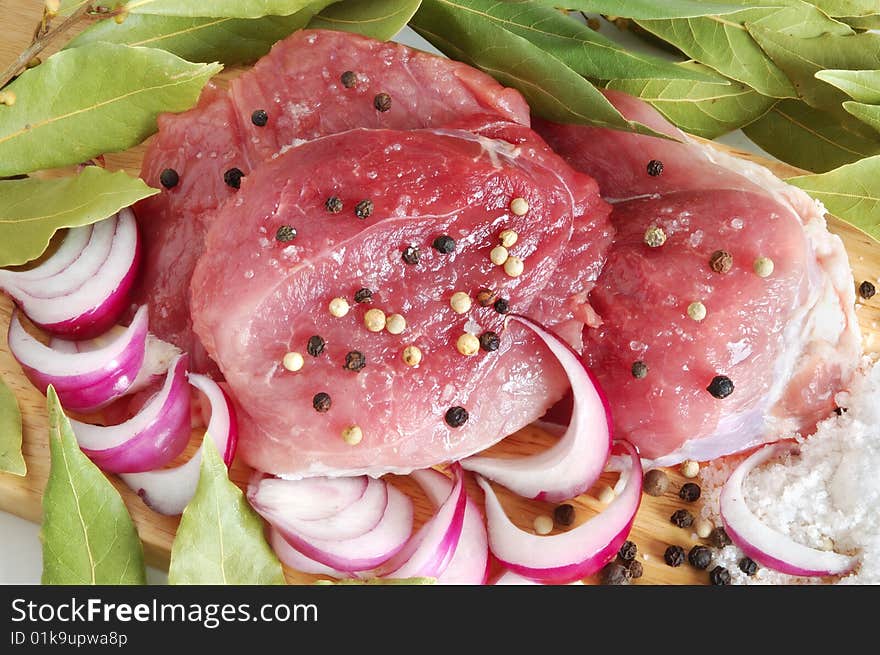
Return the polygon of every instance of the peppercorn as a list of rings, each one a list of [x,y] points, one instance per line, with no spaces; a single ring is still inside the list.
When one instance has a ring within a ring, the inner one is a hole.
[[[678,527],[684,528],[691,527],[694,521],[694,516],[687,510],[681,509],[675,511],[670,518],[671,522]]]
[[[627,562],[625,566],[629,572],[631,578],[636,579],[641,578],[643,574],[643,567],[642,563],[634,559],[634,560]]]
[[[712,585],[721,586],[729,585],[731,581],[731,577],[729,571],[725,568],[721,566],[715,566],[710,572],[710,581]]]
[[[574,522],[576,513],[574,506],[568,502],[557,506],[554,510],[554,521],[558,526],[565,527],[571,526]]]
[[[524,269],[524,264],[521,258],[514,256],[509,256],[504,263],[504,270],[507,275],[514,278],[520,276]]]
[[[709,261],[710,268],[717,273],[726,273],[730,271],[732,267],[733,261],[732,255],[728,252],[724,250],[718,250],[713,252]]]
[[[380,309],[376,308],[372,308],[365,312],[363,319],[365,326],[370,332],[380,332],[385,328],[386,320],[386,314]]]
[[[239,189],[241,182],[241,178],[244,177],[244,173],[237,167],[234,167],[224,172],[223,178],[225,183],[232,188]]]
[[[409,366],[416,366],[421,362],[422,356],[421,350],[417,346],[412,345],[405,347],[402,353],[402,358],[405,364]]]
[[[468,294],[462,291],[456,291],[450,298],[450,306],[456,313],[461,314],[465,313],[471,309],[472,302]]]
[[[652,225],[646,231],[644,237],[645,244],[653,248],[661,247],[667,241],[667,236],[664,230],[660,226]]]
[[[716,527],[711,532],[708,539],[711,545],[720,549],[732,544],[732,542],[726,532],[725,527]]]
[[[358,371],[362,369],[366,366],[366,360],[364,355],[359,351],[351,351],[346,354],[344,368],[353,371]]]
[[[167,168],[160,173],[160,184],[167,189],[175,187],[179,182],[179,175],[175,169]]]
[[[330,314],[337,318],[341,318],[347,315],[350,309],[350,305],[346,299],[342,297],[336,297],[331,300],[328,306]]]
[[[297,235],[297,230],[293,226],[287,225],[282,225],[277,229],[275,237],[278,242],[288,242],[293,240]]]
[[[658,176],[662,174],[664,167],[662,161],[653,159],[648,162],[647,167],[647,171],[650,176]]]
[[[313,396],[313,407],[317,412],[322,413],[329,411],[332,403],[330,395],[325,392],[319,392]]]
[[[548,535],[552,532],[553,526],[553,521],[551,517],[544,515],[539,515],[534,520],[533,525],[535,533],[542,536]]]
[[[367,288],[362,288],[355,292],[353,299],[357,303],[366,303],[371,301],[373,295],[371,290]]]
[[[528,212],[529,208],[529,203],[525,198],[521,197],[517,197],[512,200],[509,206],[512,213],[517,216],[524,216]]]
[[[637,379],[642,379],[646,377],[648,372],[648,367],[646,363],[642,361],[637,361],[632,364],[631,371],[632,376]]]
[[[494,247],[490,252],[490,260],[493,264],[501,266],[504,265],[509,257],[509,252],[504,246],[500,245]]]
[[[455,251],[456,243],[454,239],[447,235],[440,235],[432,243],[433,248],[442,254],[449,254]]]
[[[345,442],[350,445],[356,445],[361,442],[363,435],[362,429],[358,425],[353,425],[345,428],[342,432],[342,437]]]
[[[466,423],[469,417],[469,415],[466,409],[460,406],[453,406],[447,410],[444,417],[447,424],[451,427],[455,428],[460,427]]]
[[[518,234],[516,231],[509,229],[504,229],[499,235],[499,240],[502,246],[509,249],[518,241]]]
[[[670,484],[670,480],[665,472],[659,469],[652,469],[645,473],[643,481],[643,491],[647,494],[653,496],[662,496],[668,489]]]
[[[695,483],[690,482],[683,485],[682,486],[679,491],[679,498],[688,502],[693,502],[699,499],[701,494],[701,487]]]
[[[348,70],[348,71],[343,72],[340,78],[341,82],[345,88],[352,88],[356,85],[357,79],[356,74],[352,71]]]
[[[268,121],[268,115],[266,111],[262,109],[258,109],[253,112],[251,116],[251,121],[255,126],[262,127],[266,125]]]
[[[479,336],[480,348],[487,352],[493,352],[498,350],[500,346],[500,338],[497,333],[489,331],[483,333]]]
[[[377,111],[385,113],[391,109],[392,99],[390,95],[386,93],[378,93],[374,98],[374,106]]]
[[[671,567],[678,567],[685,561],[685,552],[682,547],[675,545],[671,545],[664,551],[664,562]]]
[[[600,584],[605,585],[624,585],[629,584],[631,577],[630,573],[625,566],[616,562],[612,562],[603,567],[600,573]]]
[[[637,545],[631,541],[628,540],[623,543],[618,552],[618,557],[625,562],[634,560],[637,555],[638,551]]]
[[[706,570],[712,561],[712,552],[708,547],[700,545],[692,547],[688,554],[688,562],[694,567],[701,570]]]
[[[834,413],[838,416],[842,416],[843,414],[844,413],[848,411],[848,408],[842,407],[837,407],[834,409]]]
[[[472,334],[468,333],[463,333],[458,338],[456,342],[456,347],[459,353],[466,356],[471,356],[476,355],[480,348],[480,342],[478,338]]]
[[[365,219],[371,216],[373,212],[374,208],[374,203],[370,200],[366,199],[357,203],[354,210],[356,216],[361,219]]]
[[[680,471],[683,476],[690,479],[695,478],[699,473],[700,467],[698,462],[693,460],[686,460],[681,464]]]
[[[749,576],[754,576],[757,570],[757,563],[753,560],[746,556],[739,560],[738,565],[739,569],[744,573]]]
[[[863,281],[859,287],[859,293],[862,298],[866,300],[871,299],[875,295],[876,291],[874,284],[868,281]]]
[[[404,262],[411,265],[415,265],[419,264],[420,260],[420,251],[418,247],[412,246],[407,246],[402,253],[402,258]]]
[[[309,355],[316,357],[320,355],[324,350],[326,342],[320,335],[312,335],[307,342],[307,351]]]
[[[401,334],[406,328],[406,320],[402,315],[395,313],[386,317],[385,329],[389,334],[396,335]]]
[[[695,523],[694,528],[696,533],[698,537],[704,539],[709,537],[714,527],[710,520],[704,519],[698,519]]]
[[[296,372],[302,369],[304,365],[304,360],[301,354],[297,352],[287,352],[282,359],[282,365],[287,371]]]
[[[509,305],[509,301],[504,298],[499,298],[494,302],[493,306],[496,312],[503,315],[508,313],[510,310]]]
[[[481,307],[487,307],[491,305],[495,302],[496,298],[495,292],[491,290],[486,288],[481,288],[476,295],[476,299],[478,303]]]
[[[733,393],[734,389],[734,384],[729,377],[722,375],[717,375],[712,380],[706,390],[714,397],[718,399],[724,399]]]
[[[774,272],[774,261],[768,257],[762,256],[756,259],[753,264],[753,270],[759,277],[764,278],[768,277]]]
[[[330,196],[325,202],[325,208],[331,213],[335,214],[341,212],[343,208],[343,203],[341,199],[337,196]]]
[[[705,305],[699,301],[695,301],[690,303],[687,309],[688,316],[693,320],[699,322],[706,318],[707,312]]]

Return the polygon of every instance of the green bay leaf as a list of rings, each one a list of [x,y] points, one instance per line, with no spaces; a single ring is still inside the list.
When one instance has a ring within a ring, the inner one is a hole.
[[[855,162],[818,175],[810,175],[787,178],[787,182],[801,188],[824,204],[828,211],[856,227],[875,239],[880,240],[880,154]]]
[[[873,30],[880,29],[880,15],[872,15],[874,16],[848,17],[840,17],[839,20],[858,30]]]
[[[872,104],[880,104],[880,70],[821,70],[815,73],[815,77],[840,89],[855,101]]]
[[[132,177],[121,171],[112,173],[96,166],[84,167],[81,173],[69,177],[45,179],[34,178],[0,181],[0,267],[23,264],[40,256],[46,249],[52,236],[58,229],[91,224],[107,217],[143,198],[159,193],[138,178]]]
[[[0,177],[80,163],[103,153],[122,151],[139,143],[156,130],[156,116],[162,112],[178,112],[192,107],[207,80],[222,68],[216,64],[194,64],[159,49],[134,47],[105,43],[94,43],[86,46],[58,52],[37,67],[25,71],[7,88],[16,94],[16,104],[0,111]]]
[[[733,3],[715,2],[705,2],[699,0],[542,0],[537,0],[537,4],[547,6],[633,19],[658,19],[695,17],[710,14],[721,15],[735,12],[742,8]]]
[[[806,0],[828,15],[834,17],[857,17],[870,16],[880,14],[880,4],[875,0]]]
[[[22,422],[21,415],[17,400],[14,394],[1,377],[0,379],[0,471],[22,476],[26,475],[27,469],[22,453]]]
[[[745,85],[735,82],[724,85],[725,78],[716,75],[722,84],[707,83],[698,81],[649,79],[613,80],[607,84],[609,88],[623,91],[647,101],[673,123],[686,132],[706,138],[712,139],[744,126],[761,117],[778,101],[762,95]],[[698,64],[691,63],[683,65],[689,68],[708,71]]]
[[[146,584],[142,545],[128,512],[118,492],[105,476],[80,450],[68,419],[64,414],[54,389],[50,386],[47,395],[51,465],[48,481],[43,496],[43,522],[41,530],[43,549],[43,584],[90,585]]]
[[[293,14],[309,5],[312,0],[129,0],[124,6],[130,14],[147,14],[186,17],[209,17],[260,18],[266,16],[283,16]]]
[[[880,137],[869,128],[853,120],[841,109],[826,111],[815,109],[799,101],[787,100],[778,103],[762,117],[742,129],[746,135],[770,154],[795,166],[814,172],[824,172],[869,156],[880,154]]]
[[[344,0],[333,4],[322,10],[309,24],[308,28],[337,30],[354,32],[380,40],[389,40],[402,30],[419,7],[421,0]]]
[[[170,584],[194,584],[251,585],[286,584],[280,562],[266,541],[262,521],[248,504],[241,490],[228,479],[228,471],[212,439],[204,438],[202,445],[202,457],[200,477],[194,497],[184,511],[173,543],[168,579]]]
[[[844,110],[880,133],[880,105],[875,105],[848,101],[843,103]]]

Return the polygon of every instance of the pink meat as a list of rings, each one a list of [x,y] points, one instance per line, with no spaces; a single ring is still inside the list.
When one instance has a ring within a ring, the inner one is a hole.
[[[224,172],[236,166],[247,175],[264,161],[298,142],[359,127],[409,129],[442,125],[475,114],[489,115],[529,125],[528,106],[516,91],[504,88],[488,76],[468,66],[391,43],[384,43],[348,33],[327,31],[301,31],[280,42],[249,71],[232,81],[228,93],[209,85],[194,110],[159,118],[159,134],[149,143],[140,176],[151,185],[160,188],[159,176],[166,167],[179,172],[180,184],[138,204],[136,211],[145,249],[142,280],[136,301],[150,304],[151,331],[189,352],[195,370],[214,370],[197,340],[193,338],[186,290],[196,262],[204,248],[204,237],[212,211],[236,193],[224,180]],[[391,96],[391,109],[382,113],[374,107],[374,98],[382,92]],[[260,128],[251,121],[253,111],[265,109],[269,122]],[[356,73],[355,85],[347,89],[340,80],[346,70]]]
[[[680,139],[682,143],[600,129],[537,122],[536,129],[571,165],[597,178],[604,197],[613,205],[612,222],[618,234],[590,301],[603,320],[602,326],[584,330],[584,356],[610,398],[617,432],[637,444],[642,455],[667,465],[686,459],[706,460],[779,438],[788,431],[808,430],[834,407],[834,393],[844,388],[858,360],[860,350],[851,273],[841,240],[827,232],[823,212],[805,193],[780,181],[763,167],[725,155],[685,137],[647,105],[624,94],[608,92],[609,97],[624,114]],[[715,375],[727,375],[735,384],[735,393],[721,400],[712,396],[706,388]],[[732,253],[734,267],[726,274],[714,272],[708,262],[716,250]],[[668,238],[663,247],[651,248],[643,240],[650,226],[661,226]],[[776,266],[772,275],[762,279],[752,271],[755,258],[769,256]],[[709,312],[700,323],[688,317],[688,305],[700,300]],[[648,365],[647,377],[635,380],[630,369],[638,359]],[[662,175],[649,176],[646,166],[651,159],[663,161]]]
[[[597,262],[565,257],[570,248],[586,249],[588,231],[598,243],[608,244],[607,209],[593,180],[570,169],[528,128],[511,123],[473,124],[451,128],[411,131],[358,129],[313,140],[294,147],[244,179],[237,197],[214,216],[192,282],[192,307],[195,331],[221,369],[242,409],[240,453],[256,469],[287,476],[378,474],[423,468],[479,451],[539,417],[566,390],[566,378],[547,350],[523,330],[505,328],[502,314],[476,303],[464,315],[452,311],[449,298],[458,290],[472,295],[485,286],[508,300],[513,312],[541,312],[544,321],[579,337],[592,278],[580,271],[598,269]],[[511,278],[488,258],[503,228],[519,233],[511,253],[524,259],[523,275]],[[494,332],[502,336],[499,350],[464,357],[455,347],[464,332]],[[401,335],[367,331],[363,315],[371,308],[404,315],[408,326]],[[444,420],[448,408],[462,406],[470,415],[464,426],[452,427]],[[327,308],[334,297],[346,297],[353,307],[344,317],[333,317]],[[294,373],[281,366],[287,352],[301,352],[306,366]],[[422,350],[421,363],[413,368],[402,361],[402,351],[411,344]],[[344,442],[342,432],[352,424],[361,427],[364,439],[355,446]],[[444,233],[456,240],[454,253],[443,254],[431,246]],[[343,367],[350,351],[363,353],[367,365],[358,371]],[[274,239],[280,225],[294,226],[298,236],[287,244]],[[312,398],[321,391],[331,395],[330,411],[316,412]],[[524,197],[530,205],[525,216],[515,216],[508,207],[515,197]],[[375,208],[366,220],[355,217],[354,206],[368,198]],[[309,355],[307,343],[316,334],[327,343],[318,356]],[[411,245],[421,251],[418,264],[404,262],[402,252]],[[362,286],[373,291],[371,302],[354,304],[353,296]],[[329,213],[324,202],[333,195],[341,199],[344,208],[337,214]]]

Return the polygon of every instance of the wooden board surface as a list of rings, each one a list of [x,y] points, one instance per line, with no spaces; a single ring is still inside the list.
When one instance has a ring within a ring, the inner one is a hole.
[[[0,508],[35,522],[41,521],[41,499],[49,469],[49,459],[45,399],[25,379],[6,346],[6,334],[11,308],[10,300],[4,296],[0,301],[0,373],[19,399],[24,423],[24,453],[29,473],[25,478],[0,473]],[[674,570],[663,563],[662,555],[668,545],[677,544],[687,548],[693,545],[692,530],[675,528],[668,520],[672,512],[685,505],[675,494],[685,480],[674,470],[668,470],[674,484],[664,497],[656,498],[645,495],[630,537],[649,558],[643,562],[645,574],[638,584],[704,584],[707,575],[685,565]],[[167,569],[172,541],[178,520],[158,515],[147,508],[136,495],[111,476],[126,502],[143,542],[148,564]],[[0,68],[4,67],[27,45],[40,14],[41,0],[0,0],[0,13],[4,18],[0,43]],[[866,236],[832,217],[830,228],[843,238],[850,256],[855,284],[866,279],[876,282],[880,271],[880,248]],[[553,505],[516,498],[499,487],[499,494],[512,519],[521,527],[530,529],[535,516],[552,513]],[[857,307],[866,351],[880,352],[880,300]],[[553,439],[533,428],[526,428],[494,448],[512,454],[534,452],[552,443]],[[139,147],[125,153],[106,156],[107,167],[138,174],[143,148]],[[395,476],[394,482],[413,494],[418,523],[430,513],[429,506],[409,480]],[[602,505],[589,493],[575,500],[580,521],[600,510]],[[762,160],[747,153],[733,151],[735,155],[761,162],[782,177],[797,174],[797,170],[786,165]],[[244,488],[250,471],[237,461],[231,471],[231,478]],[[313,578],[287,569],[288,580],[292,583],[309,583]],[[482,494],[471,481],[468,489],[475,499],[482,500]],[[191,453],[200,435],[196,435],[183,459]],[[220,75],[226,80],[240,71],[230,70]],[[613,482],[614,478],[608,475],[606,482]]]

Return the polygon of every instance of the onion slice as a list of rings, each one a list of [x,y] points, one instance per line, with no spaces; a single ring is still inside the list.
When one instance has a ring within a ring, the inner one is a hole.
[[[529,586],[534,585],[540,585],[541,583],[535,581],[524,577],[512,571],[506,571],[501,575],[499,576],[493,584],[502,586],[509,585],[525,585]],[[581,585],[584,583],[580,580],[577,580],[568,584],[573,585]]]
[[[105,471],[116,473],[140,472],[161,468],[181,453],[190,438],[190,396],[186,381],[187,355],[180,355],[171,363],[163,386],[141,409],[134,417],[119,425],[107,426],[92,425],[71,419],[71,425],[82,451]]]
[[[532,320],[516,315],[510,315],[508,319],[520,323],[533,332],[544,342],[562,366],[571,384],[574,399],[570,424],[558,442],[544,452],[520,458],[496,458],[484,456],[475,456],[464,459],[461,463],[464,468],[501,484],[517,494],[526,498],[556,502],[577,496],[586,491],[601,475],[611,447],[612,429],[609,406],[598,384],[575,351],[564,341]]]
[[[854,568],[857,562],[855,558],[833,552],[817,550],[795,542],[787,536],[772,529],[758,519],[747,506],[742,489],[743,482],[750,471],[773,457],[791,451],[793,444],[778,443],[769,445],[753,453],[734,470],[723,487],[720,498],[720,513],[726,531],[730,538],[745,554],[762,565],[780,572],[797,576],[827,576],[844,574]]]
[[[172,516],[181,514],[195,493],[199,478],[202,453],[200,448],[185,464],[169,469],[163,469],[137,473],[124,473],[120,475],[121,479],[142,498],[146,505],[159,513]],[[234,407],[229,397],[218,384],[205,375],[189,373],[188,378],[190,384],[206,396],[210,404],[211,414],[206,433],[213,441],[228,467],[232,464],[237,446],[238,432]]]
[[[352,578],[352,574],[331,568],[307,557],[295,549],[276,528],[270,526],[269,533],[269,543],[281,562],[292,569],[306,574],[323,575],[338,579]]]
[[[148,315],[146,305],[138,310],[129,326],[120,331],[103,347],[82,352],[64,345],[58,349],[44,345],[25,331],[21,323],[18,310],[14,310],[9,324],[8,341],[10,351],[19,363],[26,376],[44,395],[49,385],[53,385],[65,409],[78,412],[93,412],[131,391],[144,364],[148,331]]]
[[[482,585],[486,583],[489,570],[489,557],[488,538],[482,513],[476,503],[466,494],[466,505],[461,533],[457,546],[447,567],[436,579],[436,584],[459,585]],[[448,477],[438,471],[431,469],[413,471],[410,476],[416,481],[426,494],[431,503],[439,508],[451,495],[454,485]]]
[[[521,530],[510,521],[490,484],[479,476],[476,480],[485,493],[489,541],[491,552],[510,570],[525,577],[547,583],[561,584],[575,581],[598,571],[615,556],[630,530],[641,500],[642,469],[637,450],[626,441],[617,441],[612,452],[625,452],[629,457],[629,466],[620,474],[626,478],[624,489],[601,513],[582,524],[562,534],[550,536],[540,536]]]

